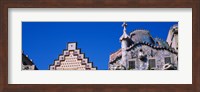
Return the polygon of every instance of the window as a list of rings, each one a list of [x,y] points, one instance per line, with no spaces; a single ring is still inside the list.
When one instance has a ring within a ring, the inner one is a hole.
[[[151,57],[153,57],[154,56],[153,51],[152,49],[151,51]]]
[[[60,62],[57,62],[57,65],[60,65]]]
[[[82,59],[82,57],[80,56],[78,56],[78,59]]]
[[[89,65],[86,65],[87,68],[89,68]]]
[[[76,51],[75,50],[73,54],[75,55],[78,55],[78,52]]]
[[[64,54],[68,56],[68,55],[71,53],[67,52]]]
[[[129,61],[129,69],[135,69],[135,61]]]
[[[165,57],[165,64],[170,63],[171,63],[171,58],[169,57]]]
[[[64,59],[61,55],[60,60],[64,60]]]
[[[155,68],[156,66],[156,64],[155,59],[149,59],[149,68],[152,69],[150,68]]]

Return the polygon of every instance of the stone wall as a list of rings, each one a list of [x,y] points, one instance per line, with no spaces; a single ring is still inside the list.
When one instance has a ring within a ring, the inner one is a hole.
[[[140,45],[138,46],[137,46],[133,48],[129,51],[128,50],[127,57],[128,58],[127,65],[128,65],[127,68],[129,65],[129,61],[133,61],[134,59],[135,63],[135,69],[138,70],[144,70],[149,69],[149,60],[151,59],[155,59],[155,67],[154,69],[158,70],[162,70],[164,65],[166,64],[165,59],[165,58],[170,57],[172,65],[173,64],[177,67],[178,65],[177,54],[176,54],[165,49],[155,49],[151,47],[144,45]],[[145,56],[144,59],[140,59],[140,54],[139,56],[140,51],[141,49],[144,56]]]

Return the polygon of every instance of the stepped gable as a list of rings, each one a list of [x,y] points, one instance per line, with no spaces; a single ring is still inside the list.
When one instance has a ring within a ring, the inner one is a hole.
[[[82,54],[80,49],[77,49],[77,43],[71,42],[72,43],[68,43],[67,49],[65,49],[61,55],[59,55],[58,59],[53,61],[55,62],[51,65],[50,65],[49,69],[52,70],[95,70],[98,68],[94,67],[93,68],[93,63],[88,61],[90,60],[84,56],[86,55],[83,52]]]

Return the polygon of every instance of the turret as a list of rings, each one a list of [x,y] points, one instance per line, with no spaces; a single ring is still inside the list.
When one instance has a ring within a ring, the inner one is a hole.
[[[126,50],[128,46],[128,39],[129,39],[131,38],[127,35],[126,30],[127,24],[124,22],[122,25],[123,29],[123,33],[121,37],[120,38],[121,44],[122,54],[122,58],[120,64],[125,67],[127,67],[127,51]]]

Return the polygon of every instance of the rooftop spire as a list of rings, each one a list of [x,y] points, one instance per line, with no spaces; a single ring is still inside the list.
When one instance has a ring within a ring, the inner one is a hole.
[[[123,34],[120,38],[120,42],[121,41],[124,39],[129,38],[129,37],[126,32],[126,27],[128,26],[125,21],[122,25],[122,26],[124,29],[123,30]]]
[[[126,33],[126,27],[128,26],[126,22],[125,21],[122,25],[123,28],[124,26],[123,32]]]

